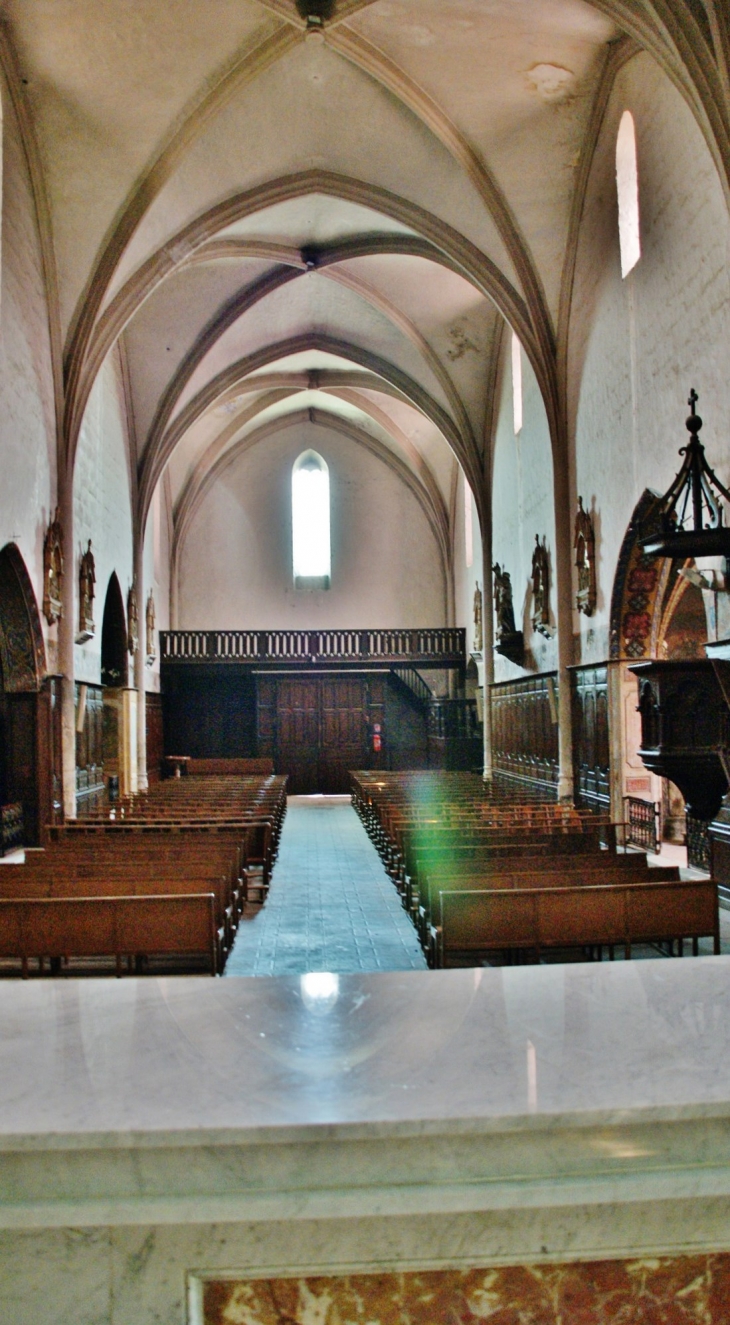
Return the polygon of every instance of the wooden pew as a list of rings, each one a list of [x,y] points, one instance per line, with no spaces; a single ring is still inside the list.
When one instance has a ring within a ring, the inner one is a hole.
[[[597,855],[573,857],[567,860],[554,860],[549,856],[505,857],[495,862],[443,865],[434,872],[428,864],[419,870],[419,890],[412,895],[411,910],[422,942],[428,943],[428,931],[441,892],[494,892],[498,890],[548,888],[565,885],[580,888],[590,885],[627,884],[634,882],[675,882],[681,879],[677,865],[649,865],[643,852],[622,856]]]
[[[188,896],[67,898],[63,899],[0,899],[0,957],[20,959],[23,978],[28,978],[30,959],[85,957],[113,957],[118,977],[136,957],[180,956],[204,961],[214,976],[218,969],[214,896],[209,893]]]
[[[715,954],[720,952],[718,894],[715,880],[693,880],[676,882],[622,884],[530,890],[443,892],[439,893],[439,925],[432,930],[431,962],[438,967],[447,966],[458,956],[503,952],[531,952],[538,959],[545,949],[609,947],[623,945],[627,959],[634,943],[671,943],[690,938],[696,956],[699,937],[712,936]]]

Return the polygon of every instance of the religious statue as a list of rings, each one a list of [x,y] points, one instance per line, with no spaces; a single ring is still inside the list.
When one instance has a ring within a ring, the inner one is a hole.
[[[578,497],[578,510],[575,521],[574,538],[575,563],[578,571],[578,590],[576,598],[576,608],[589,617],[595,611],[597,595],[596,589],[595,536],[591,515],[583,508],[582,497]]]
[[[136,586],[134,581],[128,592],[127,607],[127,639],[128,651],[131,656],[135,655],[138,649],[139,639],[138,608]]]
[[[482,614],[483,610],[482,599],[482,593],[477,581],[475,589],[473,605],[474,621],[474,628],[473,651],[477,653],[481,652],[483,648],[483,623]]]
[[[533,606],[532,623],[533,629],[547,636],[551,636],[549,612],[549,562],[546,539],[541,544],[539,535],[535,535],[536,546],[533,551],[532,566],[532,576]]]
[[[87,549],[81,558],[79,568],[79,632],[76,638],[76,643],[82,643],[93,637],[95,630],[93,615],[93,607],[95,588],[95,563],[93,554],[91,550],[91,540],[89,540]]]
[[[146,604],[146,614],[145,618],[146,626],[146,660],[148,665],[152,664],[156,656],[155,643],[155,629],[156,619],[154,599],[152,589],[150,589]]]
[[[43,551],[44,579],[43,611],[50,626],[60,619],[63,613],[62,602],[62,584],[64,573],[63,537],[58,506],[46,532]]]
[[[495,649],[500,653],[518,663],[522,661],[524,649],[522,632],[516,630],[512,595],[511,577],[508,572],[502,569],[498,562],[492,568],[494,580],[494,606],[497,624]]]
[[[494,584],[494,603],[497,622],[497,635],[499,639],[515,633],[515,623],[512,596],[511,577],[506,570],[502,570],[498,562],[493,566]]]

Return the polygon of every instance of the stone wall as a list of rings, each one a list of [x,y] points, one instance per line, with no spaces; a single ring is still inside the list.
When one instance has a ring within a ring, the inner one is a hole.
[[[350,626],[433,626],[446,624],[445,582],[435,537],[418,501],[402,480],[383,462],[354,441],[325,427],[290,428],[239,456],[216,480],[194,518],[181,552],[179,578],[179,628],[328,628]],[[291,554],[291,468],[298,455],[312,446],[329,465],[331,506],[332,585],[328,591],[294,591]]]
[[[17,543],[32,580],[39,608],[43,598],[43,542],[45,530],[55,502],[56,466],[55,423],[48,312],[44,289],[44,276],[32,192],[19,128],[5,84],[0,82],[2,101],[2,214],[0,256],[0,452],[2,456],[2,479],[0,483],[0,546],[11,541]],[[49,631],[44,620],[49,666],[54,668],[56,627]]]
[[[116,573],[125,604],[133,575],[133,544],[129,454],[126,423],[126,410],[121,372],[116,355],[110,355],[102,368],[89,398],[80,434],[74,474],[74,523],[75,547],[67,551],[67,572],[74,577],[74,621],[78,615],[78,569],[80,557],[90,538],[96,565],[95,636],[85,644],[75,646],[75,676],[77,680],[98,683],[101,676],[101,633],[106,592],[112,573]]]

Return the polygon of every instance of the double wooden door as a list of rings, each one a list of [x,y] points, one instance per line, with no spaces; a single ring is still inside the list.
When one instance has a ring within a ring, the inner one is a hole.
[[[258,676],[257,695],[257,744],[259,754],[273,756],[277,772],[289,774],[289,791],[293,794],[322,793],[331,794],[349,791],[349,770],[367,766],[369,755],[371,707],[380,698],[371,694],[371,684],[366,678],[348,676]]]

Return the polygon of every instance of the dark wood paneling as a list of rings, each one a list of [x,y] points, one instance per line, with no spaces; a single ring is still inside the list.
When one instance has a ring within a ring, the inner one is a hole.
[[[273,757],[277,773],[288,774],[290,794],[335,794],[349,791],[349,771],[355,768],[389,766],[385,711],[385,683],[383,678],[348,674],[287,677],[258,677],[257,719],[258,723],[258,754]],[[380,727],[381,751],[374,752],[371,744],[374,724]]]
[[[61,721],[61,678],[57,676],[47,677],[38,698],[37,727],[37,787],[39,838],[42,844],[45,839],[45,830],[48,825],[61,822],[63,815]]]
[[[606,664],[572,669],[573,700],[572,705],[575,796],[577,804],[605,812],[610,808],[610,762],[608,686],[608,668]]]
[[[39,844],[39,827],[37,733],[38,693],[30,693],[4,694],[0,698],[0,748],[2,752],[2,782],[0,786],[0,803],[6,804],[19,802],[23,809],[24,828],[23,839],[27,845]]]
[[[84,720],[82,730],[76,732],[76,787],[77,801],[82,809],[84,802],[97,797],[104,790],[103,703],[103,690],[101,686],[87,685]],[[77,715],[79,711],[81,685],[77,683],[75,689],[75,702]]]
[[[160,694],[153,692],[147,692],[145,696],[146,746],[147,775],[149,784],[160,780],[162,763],[164,755],[164,743],[162,699]]]
[[[556,673],[547,673],[495,685],[490,689],[494,767],[496,771],[542,790],[552,790],[557,787],[559,758],[557,713],[558,699],[558,682]]]
[[[257,754],[256,741],[256,697],[255,680],[248,668],[230,666],[225,668],[206,665],[199,667],[183,667],[166,670],[162,700],[163,710],[164,754],[183,754],[198,758],[222,758],[253,757]]]
[[[290,779],[290,793],[303,794],[322,790],[319,776],[321,707],[320,680],[312,678],[281,678],[277,685],[276,727],[277,733],[275,761],[277,772],[287,772]]]

